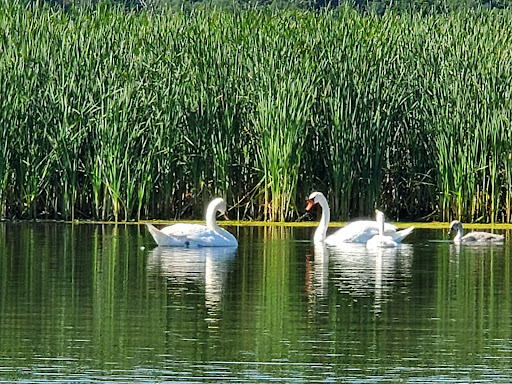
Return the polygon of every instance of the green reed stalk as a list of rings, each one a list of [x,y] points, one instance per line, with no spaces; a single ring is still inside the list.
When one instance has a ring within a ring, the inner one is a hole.
[[[298,180],[298,171],[307,128],[308,112],[310,112],[311,90],[297,79],[290,78],[279,84],[269,84],[269,90],[260,90],[254,125],[261,141],[258,150],[258,158],[265,182],[266,196],[266,203],[268,218],[272,221],[283,221],[290,218],[292,212]]]
[[[5,128],[0,130],[0,219],[4,219],[7,214],[8,197],[9,193],[12,175],[11,164],[12,166],[11,150],[12,152],[11,143],[11,129],[7,127],[3,127]],[[10,100],[4,98],[0,98],[0,119],[3,121],[15,121],[12,111]],[[8,89],[9,84],[6,78],[0,78],[0,83],[3,90]],[[0,71],[1,74],[4,71]]]
[[[214,195],[224,195],[240,217],[291,220],[301,216],[303,200],[313,188],[323,190],[329,196],[334,220],[369,214],[377,205],[394,215],[482,221],[511,220],[511,92],[512,13],[506,10],[431,16],[387,13],[381,17],[360,14],[342,6],[334,13],[251,11],[231,13],[195,10],[189,13],[135,13],[102,5],[94,9],[59,9],[6,1],[0,9],[0,124],[2,128],[0,152],[0,213],[1,217],[110,218],[122,220],[153,218],[202,217],[204,204]]]

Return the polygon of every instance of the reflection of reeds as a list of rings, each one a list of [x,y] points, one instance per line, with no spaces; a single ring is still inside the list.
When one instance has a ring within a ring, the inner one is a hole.
[[[448,251],[444,248],[432,261],[436,268],[436,279],[433,292],[435,313],[435,317],[439,319],[438,332],[442,340],[446,340],[445,335],[453,331],[453,322],[456,321],[465,331],[457,335],[458,339],[452,340],[450,345],[458,345],[462,348],[467,347],[466,341],[469,334],[474,339],[488,333],[493,335],[496,340],[501,340],[506,331],[497,324],[510,324],[510,318],[502,318],[503,311],[510,311],[510,260],[510,251],[509,247],[479,246],[463,246],[451,244]],[[472,352],[476,349],[472,346]]]
[[[509,222],[512,188],[511,79],[510,56],[512,40],[510,13],[503,11],[430,16],[386,14],[379,18],[340,7],[337,14],[317,14],[301,11],[251,11],[235,13],[196,11],[188,15],[135,13],[100,6],[95,10],[50,10],[44,7],[24,8],[9,2],[0,9],[0,90],[0,216],[115,219],[170,218],[185,215],[202,217],[204,203],[214,195],[224,195],[230,205],[236,204],[234,216],[280,221],[297,218],[304,198],[312,189],[321,187],[328,195],[335,220],[369,214],[377,203],[391,216],[422,217],[437,210],[437,218]]]

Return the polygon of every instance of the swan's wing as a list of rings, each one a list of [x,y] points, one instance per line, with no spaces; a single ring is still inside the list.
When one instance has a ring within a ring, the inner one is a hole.
[[[485,232],[470,232],[461,238],[461,241],[466,242],[503,242],[504,240],[504,236]]]
[[[234,247],[238,246],[238,242],[235,236],[231,233],[223,228],[219,228],[218,234],[222,237],[222,242],[219,237],[218,241],[217,239],[218,246],[230,247]]]
[[[217,230],[210,229],[203,225],[182,223],[184,224],[174,224],[173,233],[178,233],[181,235],[185,236],[191,245],[203,247],[231,247],[239,245],[236,239],[231,233],[224,229],[219,227]]]
[[[146,224],[156,243],[160,246],[187,247],[204,246],[203,242],[209,243],[212,230],[211,232],[206,226],[197,224],[180,223],[165,227],[159,230],[147,222]]]
[[[200,236],[210,231],[206,226],[198,224],[182,223],[178,223],[173,225],[162,228],[160,231],[165,234],[169,236],[177,237],[192,238],[195,236]]]
[[[161,230],[158,229],[152,225],[146,222],[148,229],[151,234],[157,245],[162,246],[169,246],[180,247],[187,246],[186,241],[186,237],[180,236],[173,236],[172,231],[166,230],[171,227],[166,227]]]
[[[349,223],[345,226],[329,236],[325,240],[325,244],[353,243],[366,243],[373,237],[379,233],[377,222],[368,220],[360,220]],[[385,233],[396,231],[396,226],[386,223],[385,228]]]
[[[208,247],[232,247],[238,245],[236,238],[229,232],[222,228],[218,228],[218,230],[212,230],[202,226],[201,230],[198,230],[188,235],[187,237],[191,242],[195,243],[199,246]]]
[[[403,230],[397,231],[393,234],[390,235],[395,242],[400,243],[411,233],[412,233],[415,228],[416,227],[412,226]]]

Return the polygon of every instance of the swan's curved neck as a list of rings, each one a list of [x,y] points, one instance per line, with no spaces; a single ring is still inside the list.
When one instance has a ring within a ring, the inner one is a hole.
[[[322,195],[317,202],[322,209],[322,214],[321,219],[314,236],[314,241],[319,242],[324,241],[326,237],[326,233],[330,220],[330,211],[327,200]]]
[[[463,229],[462,224],[458,224],[460,225],[457,225],[457,233],[454,239],[454,241],[461,241],[461,239],[463,236]]]
[[[377,218],[379,234],[380,236],[384,236],[384,230],[385,220],[383,215],[379,214]]]
[[[218,206],[219,204],[215,202],[211,203],[210,203],[207,209],[206,216],[206,226],[210,229],[216,231],[220,229],[216,219],[216,215],[218,210]]]

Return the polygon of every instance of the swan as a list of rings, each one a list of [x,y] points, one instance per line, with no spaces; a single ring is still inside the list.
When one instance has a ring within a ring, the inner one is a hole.
[[[369,248],[390,248],[397,247],[398,244],[392,236],[384,234],[384,230],[385,218],[383,212],[379,211],[380,210],[375,210],[379,233],[371,238],[365,245]]]
[[[495,243],[504,242],[504,236],[502,235],[494,234],[486,232],[470,232],[463,236],[463,227],[461,221],[455,220],[451,222],[449,230],[449,234],[456,229],[457,233],[454,239],[455,243],[488,243],[490,242]]]
[[[216,198],[209,203],[206,214],[206,225],[183,223],[179,223],[165,227],[160,230],[148,223],[146,224],[157,245],[161,246],[184,247],[236,247],[238,244],[237,239],[229,232],[217,225],[216,216],[217,211],[224,215],[226,211],[226,202],[221,198]]]
[[[315,204],[319,204],[322,209],[322,216],[319,224],[314,236],[314,242],[324,242],[328,245],[337,245],[345,243],[358,243],[365,244],[373,237],[379,233],[379,228],[376,221],[366,220],[360,220],[352,222],[348,224],[334,233],[326,237],[326,233],[330,219],[330,212],[327,200],[322,192],[313,192],[308,198],[306,209],[308,212]],[[414,226],[401,231],[398,231],[396,226],[386,223],[384,225],[384,234],[392,236],[395,241],[400,241],[413,231]]]

